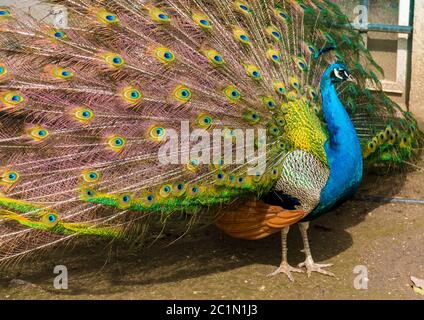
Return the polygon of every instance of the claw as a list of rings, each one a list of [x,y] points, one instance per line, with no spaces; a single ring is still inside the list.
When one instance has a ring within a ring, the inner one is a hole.
[[[291,282],[294,282],[294,278],[292,274],[292,272],[302,273],[305,272],[301,269],[292,267],[287,263],[282,263],[279,268],[272,273],[268,275],[270,277],[275,276],[282,273],[287,275],[287,276]]]
[[[336,278],[336,275],[329,271],[323,269],[326,268],[333,266],[333,264],[319,264],[315,263],[312,259],[308,257],[304,262],[299,264],[298,267],[301,268],[306,268],[307,274],[309,278],[311,276],[312,272],[316,272],[325,275]]]

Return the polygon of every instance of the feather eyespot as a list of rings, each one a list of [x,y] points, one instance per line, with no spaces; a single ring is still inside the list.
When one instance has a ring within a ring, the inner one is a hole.
[[[119,19],[117,15],[113,13],[109,12],[103,8],[99,10],[98,10],[96,14],[97,17],[100,22],[106,25],[115,24],[119,23]]]
[[[207,58],[212,65],[216,66],[220,66],[224,64],[225,64],[225,62],[221,54],[220,54],[215,50],[207,50],[203,52]]]
[[[68,80],[74,77],[74,73],[71,71],[67,69],[59,67],[56,67],[51,69],[52,74],[55,78],[63,80]]]
[[[163,47],[159,47],[154,50],[154,55],[161,63],[166,64],[170,63],[174,61],[175,61],[175,55],[167,48]]]
[[[283,38],[281,33],[276,27],[272,26],[266,28],[266,32],[273,40],[278,42],[282,41]]]
[[[284,23],[286,23],[290,21],[290,17],[288,13],[284,11],[279,9],[275,9],[274,12],[278,19],[279,20]]]
[[[250,37],[246,31],[240,28],[234,28],[233,31],[233,35],[236,41],[240,42],[244,44],[250,44],[251,42],[251,41]]]
[[[86,124],[90,122],[94,117],[94,112],[91,110],[87,108],[85,108],[81,107],[83,108],[78,108],[73,111],[73,115],[76,120],[84,124]]]
[[[4,171],[1,176],[1,180],[0,184],[3,184],[7,186],[11,186],[18,182],[20,179],[20,175],[19,173],[15,171],[11,171],[7,170],[8,171]]]
[[[118,68],[122,67],[125,63],[125,60],[119,55],[115,53],[106,53],[102,55],[102,56],[106,63],[112,68]]]
[[[235,1],[234,4],[235,9],[240,12],[244,14],[251,14],[252,12],[252,10],[249,5],[248,6],[245,2],[239,1]]]
[[[162,142],[166,137],[166,132],[165,128],[158,126],[154,126],[149,129],[149,136],[153,141],[158,142]]]
[[[279,64],[281,63],[281,56],[280,52],[275,49],[272,49],[272,48],[267,51],[267,58],[274,63]]]
[[[252,110],[248,110],[244,112],[243,115],[244,120],[253,125],[257,124],[261,119],[260,115],[256,112]]]
[[[82,174],[83,180],[88,183],[94,183],[98,182],[101,176],[99,172],[95,171],[84,171]]]
[[[295,77],[291,77],[290,79],[290,83],[293,89],[298,90],[300,90],[300,84],[299,79]]]
[[[192,18],[195,23],[200,27],[203,29],[208,30],[209,30],[212,28],[212,24],[208,17],[202,14],[198,13],[193,13]]]
[[[213,124],[213,119],[211,115],[205,113],[201,113],[197,118],[196,122],[199,127],[206,130],[210,128]]]
[[[9,18],[13,15],[12,14],[10,10],[2,8],[0,8],[0,19]]]
[[[8,71],[8,69],[4,64],[0,63],[0,79],[3,78],[7,75]]]
[[[14,107],[24,102],[24,96],[17,92],[11,91],[12,92],[7,92],[2,94],[0,98],[4,105],[5,105],[8,107]]]
[[[190,101],[192,97],[192,93],[191,90],[183,85],[179,85],[174,89],[173,93],[173,97],[178,101],[184,103],[186,103]]]
[[[303,57],[293,57],[293,60],[296,66],[299,70],[303,72],[307,70],[308,69],[308,65],[306,61]]]
[[[122,151],[126,144],[126,139],[125,139],[122,137],[113,135],[108,138],[107,143],[110,149],[115,152],[119,152]]]
[[[121,95],[125,101],[131,104],[136,104],[142,99],[142,95],[140,91],[134,87],[131,86],[126,88],[121,92]]]
[[[276,104],[275,100],[271,97],[263,97],[262,100],[266,108],[268,108],[270,110],[274,110],[276,108]]]
[[[187,164],[187,169],[192,172],[196,172],[199,169],[200,163],[198,159],[191,159]]]
[[[229,102],[234,103],[240,100],[241,98],[241,94],[239,90],[234,86],[231,85],[231,86],[226,87],[223,92],[224,92],[225,96],[228,98]]]
[[[261,72],[260,71],[258,67],[254,65],[246,65],[245,68],[247,75],[254,80],[261,80],[262,78]]]
[[[187,185],[185,183],[181,182],[175,182],[172,188],[172,192],[174,196],[179,197],[185,194],[187,187]]]
[[[161,187],[159,193],[161,197],[165,198],[169,197],[172,193],[173,189],[172,191],[172,186],[170,185],[165,185]]]
[[[155,7],[153,7],[149,9],[149,14],[153,21],[159,23],[170,23],[171,20],[169,15],[160,9]]]
[[[56,226],[59,222],[59,218],[57,214],[55,213],[45,213],[42,217],[41,221],[49,228],[52,228]]]
[[[35,127],[30,129],[29,130],[29,137],[38,142],[40,142],[48,138],[50,134],[48,130],[38,126]]]
[[[285,84],[282,82],[280,81],[278,81],[274,83],[274,89],[278,94],[283,95],[284,95],[286,91]]]
[[[278,136],[280,133],[280,129],[277,125],[273,124],[270,124],[268,128],[268,133],[273,136]]]

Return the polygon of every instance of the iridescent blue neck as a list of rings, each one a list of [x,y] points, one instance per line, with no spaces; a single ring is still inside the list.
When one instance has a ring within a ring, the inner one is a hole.
[[[357,136],[356,131],[345,109],[338,96],[334,86],[330,79],[323,78],[321,84],[322,104],[324,116],[328,127],[329,138],[325,145],[325,149],[327,156],[330,171],[330,175],[326,185],[321,193],[320,203],[313,213],[308,216],[309,221],[310,220],[331,209],[336,203],[353,195],[358,189],[362,179],[363,169],[362,154],[359,140]]]

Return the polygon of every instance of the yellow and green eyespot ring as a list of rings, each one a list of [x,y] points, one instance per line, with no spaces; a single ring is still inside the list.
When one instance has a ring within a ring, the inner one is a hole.
[[[278,64],[282,63],[280,62],[282,61],[280,52],[275,49],[272,48],[267,51],[267,58],[274,63]]]
[[[200,163],[198,159],[191,159],[187,164],[187,169],[192,172],[197,172],[198,168],[199,170]]]
[[[125,88],[121,91],[121,95],[123,99],[127,102],[131,104],[137,104],[142,98],[142,93],[137,89],[134,87],[130,86]]]
[[[51,72],[52,72],[53,77],[63,80],[68,80],[74,77],[74,73],[71,71],[67,69],[59,67],[54,67],[56,68],[53,68]]]
[[[95,171],[83,171],[82,176],[84,181],[91,184],[93,183],[97,183],[100,179],[101,175],[99,172]]]
[[[250,6],[244,2],[242,1],[235,1],[234,4],[235,9],[239,12],[243,14],[251,14],[252,12],[252,10]]]
[[[160,9],[155,7],[151,7],[149,10],[149,14],[153,21],[158,23],[162,23],[167,24],[165,23],[170,23],[171,20],[169,15]]]
[[[241,94],[240,92],[235,86],[231,85],[227,87],[226,87],[223,92],[228,99],[230,103],[234,103],[238,102],[241,98]]]
[[[12,16],[12,12],[8,9],[4,8],[0,8],[0,21],[4,20],[5,19],[11,18]]]
[[[175,61],[175,56],[168,48],[164,47],[159,47],[154,50],[154,55],[160,62],[164,64],[168,64],[174,61]]]
[[[282,82],[280,81],[278,81],[274,83],[274,89],[278,94],[283,95],[284,95],[286,91],[285,84]]]
[[[270,110],[275,110],[275,109],[277,105],[275,100],[271,97],[262,97],[262,101],[266,108]]]
[[[159,191],[159,195],[163,198],[167,198],[168,197],[173,193],[173,189],[172,185],[170,185],[166,184],[161,187]]]
[[[276,167],[272,169],[271,173],[271,177],[273,180],[281,178],[280,177],[280,173],[281,173],[279,168]]]
[[[316,101],[318,98],[318,94],[316,89],[312,87],[308,87],[307,91],[310,98],[314,101]]]
[[[275,121],[278,126],[283,127],[286,125],[286,121],[283,116],[278,116],[274,118]]]
[[[107,139],[107,143],[110,149],[115,152],[119,152],[122,151],[126,144],[126,139],[120,136],[116,135],[112,135]]]
[[[148,207],[152,206],[155,203],[156,199],[156,195],[154,193],[150,193],[146,192],[148,193],[143,193],[140,198],[140,199],[142,203],[143,204]]]
[[[8,107],[14,107],[24,102],[24,96],[17,92],[13,91],[9,91],[2,94],[0,98],[3,104]]]
[[[213,124],[213,119],[211,115],[205,113],[201,113],[197,118],[196,123],[200,128],[208,130]]]
[[[49,31],[49,35],[55,40],[67,40],[68,38],[67,34],[61,30],[53,29]]]
[[[6,185],[12,185],[18,182],[20,178],[20,174],[19,173],[15,171],[11,171],[7,170],[6,172],[5,170],[1,176],[1,183],[5,184]]]
[[[260,115],[256,112],[256,111],[248,109],[250,110],[246,110],[243,114],[243,119],[250,124],[253,125],[257,124],[261,119]]]
[[[368,153],[374,153],[377,149],[377,145],[375,141],[370,141],[367,146],[367,149]]]
[[[162,142],[166,137],[166,129],[160,126],[156,125],[155,125],[150,128],[149,129],[149,138],[154,141],[157,142]]]
[[[279,136],[280,132],[281,132],[279,127],[276,124],[272,123],[268,125],[268,133],[272,136]]]
[[[196,197],[200,195],[201,193],[201,189],[198,185],[194,184],[187,186],[187,196],[192,197]]]
[[[248,76],[254,80],[261,80],[262,78],[261,72],[260,72],[259,68],[255,65],[245,65],[245,69]]]
[[[291,101],[295,101],[300,98],[299,97],[298,92],[294,90],[289,91],[286,95],[288,100]]]
[[[249,44],[251,43],[251,39],[249,35],[246,31],[241,28],[235,27],[233,30],[233,35],[235,40],[244,44]]]
[[[205,50],[204,53],[210,63],[215,66],[222,66],[224,63],[225,65],[225,60],[223,58],[221,54],[219,54],[216,50],[210,49],[212,50]]]
[[[208,17],[202,14],[198,13],[193,13],[192,18],[193,20],[197,25],[203,29],[208,30],[212,29],[212,24]]]
[[[285,11],[278,9],[274,9],[274,12],[277,17],[281,22],[286,23],[290,21],[290,15]]]
[[[113,13],[107,11],[106,9],[102,8],[101,9],[97,11],[96,15],[99,21],[103,24],[108,25],[115,24],[119,23],[119,19],[117,15]]]
[[[94,112],[87,108],[82,107],[74,109],[73,113],[72,113],[75,119],[80,122],[84,124],[87,124],[91,122],[91,121],[94,117]]]
[[[376,138],[377,138],[380,145],[385,143],[388,138],[388,136],[385,131],[382,131],[378,133]]]
[[[388,143],[389,145],[393,145],[395,144],[397,139],[395,133],[391,132],[393,133],[388,134]]]
[[[184,103],[186,103],[190,101],[192,97],[192,93],[190,89],[187,87],[183,85],[179,85],[174,89],[173,93],[173,97],[178,101]]]
[[[299,79],[296,77],[291,77],[290,80],[290,85],[291,85],[293,89],[298,90],[296,91],[300,90],[301,87]]]
[[[308,54],[313,55],[315,55],[317,52],[318,51],[316,47],[312,44],[308,42],[304,42],[304,47]]]
[[[5,64],[1,63],[0,64],[0,79],[6,77],[8,73],[8,69]]]
[[[110,52],[111,53],[106,53],[102,54],[102,55],[103,58],[109,67],[116,69],[121,67],[125,64],[125,60],[118,54]]]
[[[185,183],[181,182],[177,182],[173,184],[173,189],[172,187],[173,193],[173,195],[177,197],[184,195],[187,189],[187,185]]]
[[[30,138],[31,138],[35,141],[40,142],[48,138],[49,136],[49,131],[46,129],[39,126],[37,126],[28,130]]]
[[[266,32],[273,40],[278,42],[282,41],[283,37],[281,31],[276,28],[277,27],[271,26],[266,28]]]
[[[122,209],[127,209],[131,207],[133,198],[132,195],[128,194],[119,194],[121,195],[116,195],[116,199],[118,203],[119,208]]]
[[[293,62],[294,60],[295,65],[299,70],[303,72],[307,70],[308,69],[308,65],[306,61],[303,57],[295,57],[297,56],[293,57]]]
[[[220,171],[216,173],[215,178],[215,184],[219,186],[224,185],[225,185],[228,177],[227,176],[224,172]]]
[[[58,224],[60,220],[58,215],[56,213],[50,212],[44,213],[41,219],[41,222],[45,224],[48,228],[53,228]]]
[[[402,148],[406,148],[408,147],[410,142],[408,138],[405,136],[404,136],[400,138],[400,142],[399,146]]]

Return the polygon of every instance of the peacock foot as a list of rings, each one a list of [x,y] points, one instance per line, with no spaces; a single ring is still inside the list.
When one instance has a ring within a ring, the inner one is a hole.
[[[299,268],[306,268],[306,271],[309,278],[313,272],[316,272],[325,275],[336,278],[335,274],[329,271],[323,269],[333,266],[333,264],[318,264],[313,261],[312,257],[307,257],[306,260],[298,265]]]
[[[288,264],[289,263],[283,262],[277,270],[267,276],[275,276],[282,273],[285,274],[286,274],[290,281],[294,282],[294,278],[292,274],[292,272],[302,273],[304,272],[302,269],[293,267]]]

